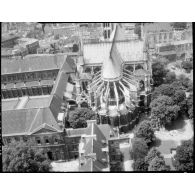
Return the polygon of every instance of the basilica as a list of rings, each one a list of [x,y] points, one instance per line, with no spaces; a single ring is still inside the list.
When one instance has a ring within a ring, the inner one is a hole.
[[[100,124],[110,124],[114,129],[120,133],[125,132],[132,129],[138,121],[139,115],[142,112],[147,112],[150,103],[152,84],[152,76],[151,61],[146,42],[144,38],[143,31],[141,26],[141,37],[131,36],[131,38],[127,38],[124,27],[120,24],[106,23],[108,25],[104,25],[104,40],[99,42],[91,43],[84,43],[81,45],[82,49],[82,54],[77,68],[78,72],[77,77],[77,96],[81,97],[83,98],[77,98],[77,102],[81,107],[86,105],[92,108],[97,114],[97,119]]]

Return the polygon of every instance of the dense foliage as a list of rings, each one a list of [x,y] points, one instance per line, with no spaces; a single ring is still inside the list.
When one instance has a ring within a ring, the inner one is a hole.
[[[135,160],[132,166],[133,166],[133,170],[136,171],[138,171],[143,172],[148,171],[148,165],[145,161],[144,158],[140,158],[142,159],[138,158],[140,159]]]
[[[145,162],[148,164],[150,164],[152,160],[156,157],[160,157],[161,156],[159,151],[155,148],[151,148],[146,157],[145,158]]]
[[[156,156],[156,157],[152,159],[149,165],[148,170],[149,171],[170,171],[170,166],[167,166],[165,163],[165,161],[163,157],[162,156],[158,157],[160,156]]]
[[[50,162],[43,150],[32,147],[31,143],[16,142],[4,147],[3,146],[3,151],[2,155],[3,159],[2,158],[3,164],[3,171],[6,172],[49,172],[51,168],[50,166]]]
[[[147,155],[148,151],[148,147],[146,142],[144,142],[146,141],[140,138],[134,138],[132,141],[132,158],[135,160],[142,158],[143,158]]]
[[[152,119],[156,120],[160,126],[164,126],[177,118],[180,107],[178,105],[174,105],[174,103],[171,97],[166,96],[162,95],[164,96],[159,96],[158,98],[153,100],[150,105],[151,109],[151,115]]]
[[[87,127],[87,122],[85,121],[90,120],[96,119],[95,118],[95,111],[94,113],[91,109],[85,108],[78,108],[75,110],[70,112],[69,115],[68,121],[69,121],[71,127],[74,128],[80,128]]]
[[[185,93],[183,84],[180,82],[176,81],[171,84],[163,84],[158,87],[157,86],[152,94],[152,99],[153,101],[159,97],[162,96],[168,96],[172,99],[173,103],[173,105],[178,106],[179,106],[179,114],[184,114],[188,111],[187,110],[186,93]]]
[[[165,83],[171,83],[175,81],[176,79],[176,74],[173,72],[168,72],[165,77]]]
[[[189,141],[185,141],[180,145],[182,146],[178,146],[176,150],[176,155],[174,157],[174,161],[173,165],[175,166],[176,170],[181,171],[193,171],[193,141],[191,140],[187,140]]]
[[[162,84],[163,83],[167,73],[168,73],[168,70],[165,69],[165,65],[169,62],[165,59],[163,58],[161,59],[161,58],[159,59],[155,62],[152,64],[152,74],[153,72],[152,76],[153,74],[154,87],[156,87]]]
[[[153,131],[151,123],[149,120],[145,120],[143,121],[142,121],[137,130],[135,133],[135,135],[137,138],[141,138],[144,139],[148,146],[154,141],[155,141],[154,130]]]
[[[193,62],[188,61],[190,62],[186,61],[183,61],[185,62],[182,62],[182,68],[186,70],[187,73],[190,73],[193,68]]]

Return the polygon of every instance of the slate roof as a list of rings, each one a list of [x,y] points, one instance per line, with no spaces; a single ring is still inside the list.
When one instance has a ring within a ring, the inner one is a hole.
[[[57,122],[49,108],[29,108],[31,109],[27,109],[11,110],[3,111],[2,118],[2,132],[3,136],[16,135],[28,135],[32,133],[38,128],[45,123],[46,124],[54,129],[54,131],[58,131],[61,132],[61,130],[57,123]]]
[[[1,68],[2,74],[37,71],[53,69],[60,69],[56,78],[55,85],[53,80],[31,81],[25,83],[26,87],[30,87],[42,85],[54,85],[54,86],[50,95],[42,96],[33,96],[17,98],[2,100],[2,106],[3,110],[2,115],[2,132],[4,136],[6,135],[29,134],[40,128],[39,127],[52,129],[57,132],[61,130],[57,122],[57,117],[59,112],[61,112],[61,104],[63,100],[63,96],[68,82],[68,73],[74,72],[75,62],[69,56],[63,55],[32,55],[31,57],[27,57],[23,59],[13,60],[2,60],[2,64]],[[6,85],[6,88],[23,87],[24,83],[16,83],[16,87],[14,83],[10,83]]]
[[[157,23],[144,24],[143,29],[144,33],[153,32],[168,31],[173,30],[172,25],[171,27],[170,22],[155,22]]]
[[[95,171],[100,172],[109,167],[105,164],[104,165],[103,159],[109,160],[108,159],[108,155],[104,152],[101,150],[105,147],[102,142],[103,140],[105,141],[109,139],[110,138],[110,134],[111,128],[109,125],[105,125],[89,124],[90,125],[86,128],[89,129],[91,129],[91,135],[96,135],[96,138],[92,137],[89,137],[85,138],[83,150],[85,151],[84,154],[85,156],[89,156],[84,160],[86,160],[84,164],[80,167],[79,171],[91,172]],[[96,158],[94,159],[89,155],[92,154],[92,153],[96,155]],[[103,132],[104,130],[104,134]]]
[[[2,59],[1,64],[1,74],[8,74],[26,72],[41,71],[46,70],[57,69],[61,69],[63,65],[63,70],[67,70],[67,72],[71,70],[72,71],[68,64],[70,62],[72,66],[73,62],[69,59],[67,59],[68,61],[69,62],[65,62],[67,56],[65,55],[41,55],[43,56],[38,56],[26,57],[23,59]]]

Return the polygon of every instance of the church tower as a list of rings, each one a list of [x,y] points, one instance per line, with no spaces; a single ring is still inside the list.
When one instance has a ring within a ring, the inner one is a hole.
[[[109,41],[111,37],[112,32],[113,34],[114,27],[114,23],[102,23],[103,29],[103,38],[105,41]]]

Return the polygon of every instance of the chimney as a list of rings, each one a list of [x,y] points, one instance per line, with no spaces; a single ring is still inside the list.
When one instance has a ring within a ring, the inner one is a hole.
[[[86,121],[87,123],[87,127],[91,126],[89,125],[92,124],[90,125],[95,124],[98,122],[95,120],[88,120]]]

